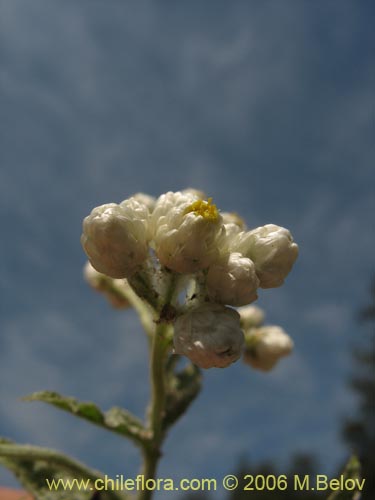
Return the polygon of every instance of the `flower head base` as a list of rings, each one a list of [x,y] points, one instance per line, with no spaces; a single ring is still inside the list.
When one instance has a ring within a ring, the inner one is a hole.
[[[240,326],[238,313],[233,309],[217,304],[210,304],[208,303],[193,309],[183,314],[176,320],[174,338],[175,353],[186,355],[194,363],[201,368],[222,367],[226,367],[238,359],[241,355],[244,342],[244,337]]]
[[[217,222],[219,218],[219,214],[216,205],[212,203],[212,198],[208,198],[207,202],[203,200],[198,200],[194,202],[189,206],[185,209],[184,214],[193,213],[197,216],[202,216],[206,220],[212,222]]]
[[[265,326],[264,327],[251,329],[245,332],[245,339],[246,345],[244,353],[244,361],[249,364],[254,368],[264,371],[269,371],[276,365],[280,358],[288,355],[292,350],[294,345],[292,340],[280,326]]]

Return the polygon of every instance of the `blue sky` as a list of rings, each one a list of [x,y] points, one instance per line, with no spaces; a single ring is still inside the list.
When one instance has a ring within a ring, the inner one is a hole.
[[[286,462],[293,451],[316,452],[323,471],[331,471],[347,455],[338,433],[339,420],[355,410],[355,400],[345,385],[352,368],[349,349],[363,334],[355,319],[356,311],[366,302],[373,265],[374,231],[374,36],[372,26],[375,8],[372,1],[339,0],[328,2],[291,1],[186,2],[158,1],[127,2],[24,0],[0,0],[0,213],[3,235],[1,243],[0,434],[14,439],[59,448],[111,474],[122,473],[132,478],[140,464],[133,446],[44,405],[21,403],[18,398],[32,391],[46,388],[97,402],[104,408],[120,403],[142,416],[148,396],[146,344],[133,312],[114,312],[84,284],[81,270],[86,259],[79,243],[82,220],[95,205],[121,200],[140,190],[154,195],[191,186],[205,190],[222,210],[239,212],[252,227],[272,222],[289,228],[300,246],[300,258],[283,288],[262,291],[257,304],[266,309],[268,323],[281,324],[295,340],[296,352],[269,375],[257,374],[240,362],[227,369],[205,371],[204,389],[188,415],[169,434],[159,475],[220,477],[232,471],[240,456]],[[0,483],[15,484],[8,473],[0,469]]]

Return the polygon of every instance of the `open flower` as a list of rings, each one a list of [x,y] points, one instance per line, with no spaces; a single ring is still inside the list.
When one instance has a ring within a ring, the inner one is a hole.
[[[237,251],[254,261],[256,267],[256,271],[260,281],[260,287],[265,288],[271,288],[281,286],[292,267],[298,255],[298,246],[293,240],[291,233],[285,228],[273,224],[269,224],[250,231],[238,234],[231,245],[233,251]]]
[[[215,205],[212,204],[211,199],[207,201],[202,200],[192,193],[169,192],[158,199],[151,217],[151,224],[153,235],[153,242],[156,254],[162,264],[170,269],[180,273],[192,273],[208,267],[218,256],[218,240],[223,231],[222,219]]]
[[[149,212],[147,206],[130,197],[119,205],[113,203],[107,204],[94,208],[90,215],[83,220],[83,233],[81,237],[81,243],[92,265],[96,270],[113,278],[129,278],[145,260],[148,255],[148,224]]]
[[[279,359],[289,354],[292,350],[294,345],[292,340],[282,328],[278,326],[265,326],[263,327],[251,329],[245,332],[245,340],[246,346],[244,352],[244,361],[249,364],[254,368],[264,371],[269,371],[276,365]]]
[[[255,266],[253,262],[239,253],[231,253],[225,258],[209,267],[207,278],[207,288],[208,294],[211,300],[217,302],[234,306],[242,306],[251,303],[257,299],[257,289],[259,285],[259,280],[255,271]]]
[[[202,368],[221,367],[226,367],[238,359],[241,355],[244,342],[244,337],[240,326],[238,313],[233,309],[217,304],[207,303],[190,310],[178,317],[175,323],[174,342],[175,352],[186,356],[190,358],[192,362]]]

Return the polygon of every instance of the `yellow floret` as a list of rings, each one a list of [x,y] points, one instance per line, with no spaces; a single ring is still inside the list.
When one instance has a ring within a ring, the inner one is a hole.
[[[208,198],[208,201],[200,200],[196,201],[190,205],[185,209],[184,214],[193,212],[196,216],[201,216],[205,219],[211,222],[216,222],[219,217],[219,213],[215,204],[212,204],[212,198]]]

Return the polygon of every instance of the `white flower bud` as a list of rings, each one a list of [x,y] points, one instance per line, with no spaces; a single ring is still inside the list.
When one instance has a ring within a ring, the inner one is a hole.
[[[206,284],[209,296],[212,301],[235,306],[241,306],[251,303],[257,299],[257,289],[259,285],[259,280],[256,274],[254,263],[249,259],[243,256],[239,253],[231,253],[226,258],[215,264],[211,265],[208,271]]]
[[[217,240],[223,231],[222,220],[215,205],[211,204],[211,199],[204,201],[189,193],[185,194],[179,192],[175,193],[169,192],[158,199],[151,218],[154,245],[156,254],[163,265],[177,272],[189,274],[208,267],[218,256]]]
[[[148,256],[148,223],[149,213],[146,206],[131,198],[118,205],[114,203],[107,204],[94,208],[89,216],[83,220],[83,233],[81,237],[81,243],[91,263],[96,270],[113,278],[121,278],[130,277]]]
[[[84,278],[93,289],[104,294],[105,296],[114,308],[123,309],[130,307],[130,304],[124,295],[129,285],[125,279],[114,279],[95,270],[89,261],[87,261],[84,267],[83,272]]]
[[[192,362],[202,368],[221,367],[226,367],[238,359],[241,355],[244,342],[244,337],[240,326],[238,313],[233,309],[217,304],[207,303],[189,311],[178,317],[175,323],[174,342],[175,352],[189,357]]]
[[[150,212],[151,214],[153,210],[156,202],[156,198],[147,194],[140,192],[135,194],[131,197],[140,203],[146,205]]]
[[[281,286],[292,267],[298,255],[298,246],[293,240],[291,233],[285,228],[273,224],[269,224],[247,232],[240,233],[234,240],[231,246],[233,251],[238,251],[255,262],[257,274],[260,280],[260,287],[265,288],[271,288]]]
[[[244,353],[244,361],[249,364],[254,368],[264,371],[269,371],[276,365],[279,359],[289,354],[292,350],[294,345],[292,340],[280,326],[265,326],[264,327],[251,329],[245,333],[246,345]]]
[[[254,327],[259,327],[264,321],[264,314],[263,310],[259,307],[255,305],[249,305],[238,309],[240,316],[240,322],[243,329],[248,329]]]

